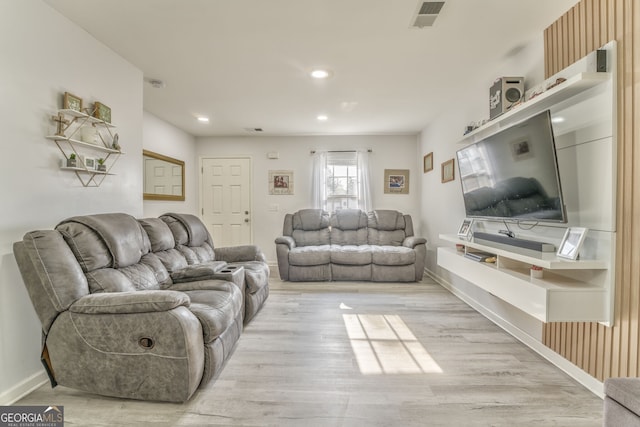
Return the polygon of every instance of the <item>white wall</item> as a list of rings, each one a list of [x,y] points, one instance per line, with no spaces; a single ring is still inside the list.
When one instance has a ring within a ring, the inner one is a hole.
[[[156,217],[169,212],[198,214],[198,167],[195,138],[191,135],[158,118],[154,115],[145,111],[143,117],[143,148],[150,151],[180,160],[185,161],[185,201],[164,201],[144,200],[143,205],[143,217]]]
[[[0,143],[0,199],[2,203],[0,235],[0,405],[7,404],[45,377],[39,360],[41,329],[21,279],[12,252],[12,243],[20,239],[29,230],[52,227],[62,219],[79,214],[119,211],[138,216],[142,214],[142,73],[41,1],[2,1],[0,5],[0,114],[0,122],[3,137]],[[72,172],[58,170],[59,161],[62,156],[55,144],[43,137],[53,129],[49,118],[62,104],[62,95],[66,90],[83,98],[85,103],[99,100],[110,107],[124,153],[111,171],[117,175],[107,177],[100,188],[84,188]]]
[[[270,264],[275,264],[276,259],[274,239],[281,234],[284,215],[305,208],[312,207],[311,193],[312,159],[309,151],[367,149],[372,149],[370,160],[373,200],[373,209],[393,209],[413,216],[417,235],[421,232],[419,223],[420,203],[420,178],[422,171],[418,166],[422,164],[422,159],[417,156],[417,136],[397,135],[395,136],[299,136],[277,137],[229,137],[197,138],[197,154],[199,158],[208,157],[250,157],[252,161],[254,187],[252,194],[254,243],[262,248]],[[410,190],[408,195],[394,194],[384,194],[384,169],[410,169]],[[294,195],[268,195],[268,174],[269,170],[294,170]],[[267,152],[279,152],[279,159],[273,160],[267,159]],[[270,205],[277,205],[277,211],[269,211]]]
[[[465,125],[489,118],[489,89],[495,79],[504,76],[525,76],[525,89],[535,86],[544,80],[543,46],[543,34],[532,40],[511,58],[507,58],[502,64],[496,64],[489,74],[475,75],[459,88],[459,92],[447,102],[443,103],[442,114],[434,119],[420,134],[419,149],[422,155],[434,152],[434,171],[422,175],[420,227],[428,242],[426,268],[500,317],[507,320],[534,337],[540,337],[542,324],[534,319],[489,294],[437,267],[436,254],[437,246],[448,245],[437,237],[440,233],[451,234],[456,232],[465,216],[461,188],[456,164],[456,178],[454,182],[441,183],[440,163],[455,157],[456,151],[462,147],[456,143],[463,137]]]

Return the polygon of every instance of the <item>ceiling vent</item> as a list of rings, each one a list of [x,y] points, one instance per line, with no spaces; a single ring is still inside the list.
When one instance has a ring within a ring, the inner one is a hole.
[[[432,27],[445,2],[434,2],[428,1],[426,2],[420,2],[418,5],[415,16],[412,19],[411,23],[411,27],[417,28]]]
[[[254,128],[246,127],[243,129],[247,132],[254,133],[263,132],[263,129],[261,128]]]

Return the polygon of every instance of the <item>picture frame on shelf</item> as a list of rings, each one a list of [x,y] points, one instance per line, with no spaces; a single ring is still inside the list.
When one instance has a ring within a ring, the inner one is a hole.
[[[294,195],[294,187],[293,170],[269,170],[269,195]]]
[[[568,227],[565,233],[556,254],[559,257],[575,260],[578,259],[580,250],[589,229],[581,227]]]
[[[467,218],[465,218],[462,222],[459,229],[457,234],[460,239],[465,240],[470,240],[472,236],[472,231],[473,219]]]
[[[107,123],[111,123],[111,109],[107,106],[104,104],[100,102],[95,102],[94,104],[93,117],[94,117]]]
[[[80,166],[84,166],[84,168],[91,171],[96,170],[97,166],[97,159],[94,157],[81,155],[80,158],[82,165]]]
[[[407,169],[384,169],[384,194],[409,194],[410,175],[410,171]]]
[[[426,173],[432,170],[433,170],[433,152],[430,152],[423,157],[423,172]]]
[[[83,100],[79,97],[68,92],[65,92],[63,99],[63,109],[72,110],[79,112],[82,112],[83,106]]]
[[[441,164],[441,182],[444,183],[452,181],[455,179],[455,159],[453,158],[446,161]]]

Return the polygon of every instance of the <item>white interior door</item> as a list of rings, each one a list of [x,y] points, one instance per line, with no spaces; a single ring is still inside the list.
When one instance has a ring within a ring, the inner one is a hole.
[[[220,247],[248,244],[252,244],[251,197],[251,160],[247,158],[203,158],[202,163],[202,210],[203,220],[212,236],[215,246]]]

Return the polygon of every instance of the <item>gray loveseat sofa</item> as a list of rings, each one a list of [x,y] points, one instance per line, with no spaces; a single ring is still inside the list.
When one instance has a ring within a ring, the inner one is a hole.
[[[420,281],[423,276],[426,252],[426,239],[419,237],[415,237],[411,217],[393,210],[375,210],[367,213],[357,209],[345,209],[337,211],[330,216],[326,211],[317,209],[305,209],[285,216],[282,236],[275,239],[280,279],[291,281],[316,281],[347,280],[393,282],[405,282]]]
[[[42,360],[54,386],[58,384],[104,395],[136,399],[167,401],[187,401],[200,385],[217,376],[233,350],[245,323],[255,315],[268,296],[268,269],[261,251],[254,246],[214,249],[210,235],[200,220],[193,215],[167,214],[161,217],[137,220],[127,214],[116,213],[74,217],[63,221],[53,229],[28,232],[21,242],[14,243],[14,255],[42,327],[43,342]]]

